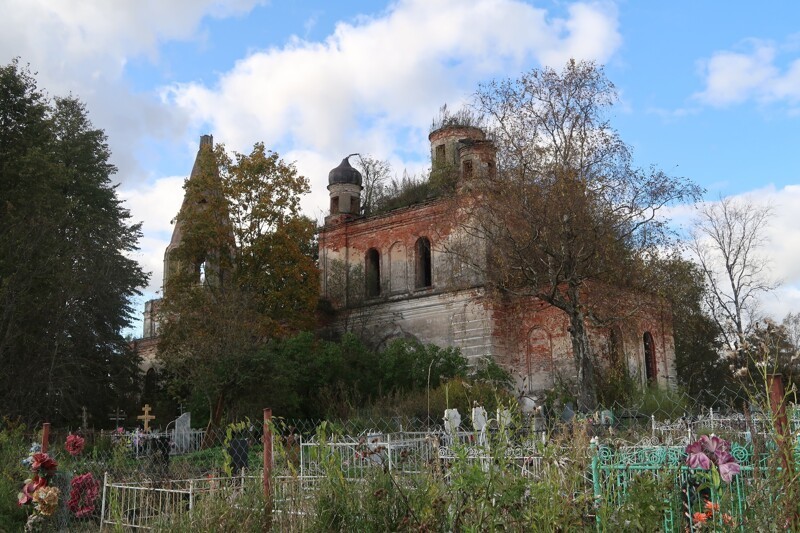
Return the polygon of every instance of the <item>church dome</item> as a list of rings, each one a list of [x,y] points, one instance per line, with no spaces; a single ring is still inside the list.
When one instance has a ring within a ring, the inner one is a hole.
[[[329,173],[329,185],[340,184],[351,184],[361,186],[362,184],[362,176],[360,172],[351,166],[348,159],[354,154],[343,159],[340,165],[333,169]]]

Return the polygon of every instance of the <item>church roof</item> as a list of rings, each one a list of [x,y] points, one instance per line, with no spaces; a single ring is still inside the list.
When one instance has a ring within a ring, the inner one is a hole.
[[[351,184],[361,186],[362,184],[362,176],[360,172],[351,166],[348,159],[355,154],[351,154],[343,159],[339,166],[333,169],[329,173],[329,185],[338,184]]]

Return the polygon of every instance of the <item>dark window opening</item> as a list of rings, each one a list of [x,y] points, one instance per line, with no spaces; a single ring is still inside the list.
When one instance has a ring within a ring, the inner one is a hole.
[[[376,297],[380,295],[380,261],[379,252],[375,249],[371,249],[367,251],[366,258],[366,297]]]
[[[360,202],[358,197],[355,197],[351,196],[350,199],[350,207],[349,212],[356,215],[359,214],[359,207]]]
[[[154,369],[150,367],[145,375],[142,397],[142,402],[147,403],[151,403],[155,401],[157,389],[157,375]]]
[[[655,349],[655,343],[653,337],[650,332],[645,332],[643,338],[644,347],[645,369],[646,379],[648,384],[655,382],[657,375],[657,367]]]
[[[416,254],[416,272],[415,287],[418,289],[432,286],[431,244],[427,237],[422,237],[417,240],[415,248]]]
[[[473,163],[471,160],[467,160],[463,162],[463,174],[464,178],[471,178],[473,175]]]
[[[494,160],[490,160],[487,165],[488,165],[488,172],[490,177],[495,177],[496,173],[496,168]]]
[[[440,164],[444,164],[445,162],[445,145],[443,144],[436,147],[436,162]]]
[[[339,196],[335,196],[331,198],[330,209],[330,215],[334,215],[339,213]]]

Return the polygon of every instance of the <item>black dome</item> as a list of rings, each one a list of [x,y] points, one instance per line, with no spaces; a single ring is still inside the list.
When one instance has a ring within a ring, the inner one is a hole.
[[[350,156],[346,156],[342,161],[340,165],[329,172],[329,185],[338,184],[351,184],[361,186],[362,184],[362,176],[359,171],[358,171],[351,166],[348,160]]]

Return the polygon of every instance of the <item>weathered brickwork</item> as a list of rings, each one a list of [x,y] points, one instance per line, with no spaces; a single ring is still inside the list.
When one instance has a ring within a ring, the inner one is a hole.
[[[430,134],[432,169],[457,169],[459,179],[456,197],[411,206],[378,216],[359,217],[357,212],[328,217],[319,239],[322,297],[330,301],[337,314],[337,328],[353,331],[378,346],[395,337],[410,337],[444,346],[458,346],[470,360],[488,356],[511,371],[522,385],[532,391],[550,389],[558,380],[573,381],[576,374],[567,315],[535,298],[490,298],[486,283],[486,244],[469,233],[470,177],[494,171],[494,148],[478,128],[448,127]],[[597,287],[587,297],[606,303],[619,319],[612,328],[586,324],[594,353],[601,355],[600,365],[622,364],[634,379],[643,384],[653,381],[664,387],[675,385],[674,350],[670,314],[664,304],[645,295],[623,293],[612,287]],[[350,201],[360,180],[347,173],[347,183],[337,183],[342,166],[331,171],[331,198],[338,194]]]

